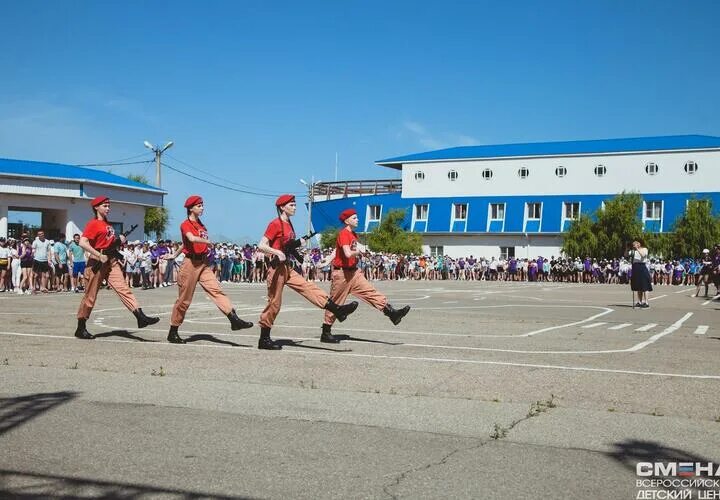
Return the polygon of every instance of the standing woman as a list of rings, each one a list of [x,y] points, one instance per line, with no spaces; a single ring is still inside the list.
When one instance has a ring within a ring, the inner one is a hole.
[[[33,285],[32,282],[32,275],[33,255],[32,246],[29,238],[25,237],[20,244],[20,250],[19,254],[21,271],[21,279],[20,290],[25,289],[25,293],[29,295],[32,294]]]
[[[635,307],[648,308],[649,304],[647,298],[647,292],[653,291],[649,271],[646,264],[648,259],[648,250],[642,240],[639,238],[632,242],[633,249],[630,251],[630,255],[632,264],[631,285],[631,290],[637,294],[637,300]]]
[[[258,245],[259,249],[269,255],[278,258],[273,260],[267,274],[268,302],[260,317],[261,334],[258,345],[258,349],[281,349],[281,345],[275,344],[270,336],[271,329],[280,310],[282,302],[282,293],[285,285],[290,287],[316,306],[332,312],[339,321],[344,321],[358,306],[357,301],[338,306],[325,292],[312,282],[308,282],[294,270],[283,250],[286,244],[295,238],[295,232],[290,219],[295,213],[297,207],[294,195],[286,194],[277,198],[276,205],[278,216],[270,222]]]
[[[178,298],[175,303],[171,314],[170,329],[167,340],[172,343],[183,344],[187,342],[178,335],[178,328],[183,323],[186,312],[190,305],[198,282],[223,314],[227,316],[230,322],[232,331],[252,327],[254,323],[245,321],[239,318],[230,301],[221,288],[209,264],[208,254],[212,243],[209,239],[207,231],[200,218],[204,211],[204,203],[202,198],[196,194],[188,197],[184,205],[187,211],[187,218],[180,226],[182,241],[183,245],[172,254],[165,255],[167,260],[174,259],[182,252],[185,256],[177,278],[178,290]]]
[[[138,328],[142,328],[159,322],[159,317],[149,317],[144,314],[133,294],[124,279],[121,263],[111,250],[116,237],[113,226],[108,223],[107,218],[110,211],[110,199],[106,196],[98,196],[90,202],[95,216],[86,225],[81,236],[79,244],[89,255],[85,271],[85,292],[77,313],[78,324],[75,333],[75,337],[83,339],[94,339],[95,337],[86,330],[86,322],[90,315],[97,299],[97,295],[103,280],[107,281],[125,306],[136,317]],[[93,267],[100,263],[96,273]],[[119,240],[123,241],[125,237],[121,235]]]

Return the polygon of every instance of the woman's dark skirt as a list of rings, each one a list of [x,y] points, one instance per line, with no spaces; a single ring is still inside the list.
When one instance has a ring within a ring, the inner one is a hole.
[[[646,265],[640,262],[632,263],[631,286],[631,290],[640,292],[651,291],[653,290],[649,271]]]

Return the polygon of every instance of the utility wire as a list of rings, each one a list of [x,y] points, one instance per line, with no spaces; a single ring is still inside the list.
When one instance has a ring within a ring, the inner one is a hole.
[[[209,172],[203,170],[195,166],[174,157],[167,153],[164,154],[174,160],[184,165],[204,174],[220,180],[226,183],[234,185],[245,189],[252,190],[256,192],[263,191],[270,193],[274,195],[284,194],[280,192],[264,189],[238,183],[225,179],[227,178],[220,177]]]
[[[77,166],[101,166],[114,164],[121,165],[141,163],[145,162],[123,163],[119,162],[125,162],[129,160],[133,160],[150,154],[146,152],[141,154],[126,158],[101,163],[79,164],[74,165]],[[151,159],[146,161],[152,161]]]
[[[131,162],[111,163],[102,163],[90,164],[74,165],[81,167],[93,167],[97,166],[104,167],[109,167],[120,166],[131,165],[151,163],[153,162],[152,158],[151,160],[147,160]]]
[[[168,164],[164,162],[161,165],[171,170],[186,176],[205,183],[208,184],[226,189],[236,192],[257,196],[268,197],[276,197],[278,194],[271,194],[239,189],[231,187],[227,185],[216,183],[200,177],[190,174]]]

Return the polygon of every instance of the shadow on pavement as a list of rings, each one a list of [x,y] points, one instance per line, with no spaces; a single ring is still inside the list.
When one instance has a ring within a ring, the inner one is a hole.
[[[691,464],[693,468],[692,476],[686,479],[702,476],[695,476],[694,469],[696,463],[707,465],[708,461],[717,464],[717,462],[705,457],[693,454],[681,449],[664,446],[660,443],[651,441],[631,440],[614,443],[615,450],[606,454],[636,474],[636,469],[639,462],[653,463],[660,462],[664,464],[671,462],[678,463],[677,468],[681,462]],[[638,476],[638,479],[677,479],[678,473],[674,475],[662,476],[653,475],[645,477]],[[685,487],[676,488],[663,486],[664,490],[690,489]],[[716,488],[703,487],[693,489],[703,491]],[[701,477],[707,477],[706,473]]]
[[[100,333],[95,335],[96,338],[100,338],[111,337],[115,336],[138,341],[143,342],[156,342],[156,341],[143,338],[132,334],[126,330],[112,330],[114,331]]]
[[[0,399],[0,435],[50,410],[75,398],[78,393],[74,392],[63,391],[54,393],[40,393],[10,398],[4,398]],[[0,498],[8,498],[2,496],[0,493]]]
[[[249,348],[253,346],[240,344],[220,339],[208,334],[196,334],[190,336],[184,339],[189,343],[199,341],[207,341],[220,344],[233,346],[238,347],[244,347]]]
[[[213,498],[223,500],[227,499],[238,500],[248,499],[252,497],[226,496],[209,493],[156,487],[146,485],[118,483],[53,475],[33,473],[0,469],[0,498],[27,499],[68,499],[72,498],[95,499],[122,499],[137,500],[151,498],[167,498],[189,500]]]
[[[342,341],[346,340],[349,341],[363,342],[372,343],[376,343],[388,345],[402,345],[402,342],[392,342],[377,340],[359,338],[348,335],[342,334],[333,334],[334,337]]]
[[[323,350],[327,351],[336,352],[352,352],[352,349],[335,349],[324,347],[308,345],[303,345],[302,342],[304,341],[295,341],[288,339],[275,339],[275,344],[283,347],[287,346],[304,348],[309,349]]]

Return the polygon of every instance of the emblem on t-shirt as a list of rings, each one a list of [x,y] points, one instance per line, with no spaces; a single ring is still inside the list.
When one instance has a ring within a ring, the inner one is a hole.
[[[201,229],[200,231],[199,229],[199,234],[200,238],[205,239],[209,239],[209,236],[206,230]]]
[[[109,225],[107,225],[106,228],[106,234],[107,238],[110,238],[115,236],[115,231],[113,226]]]

